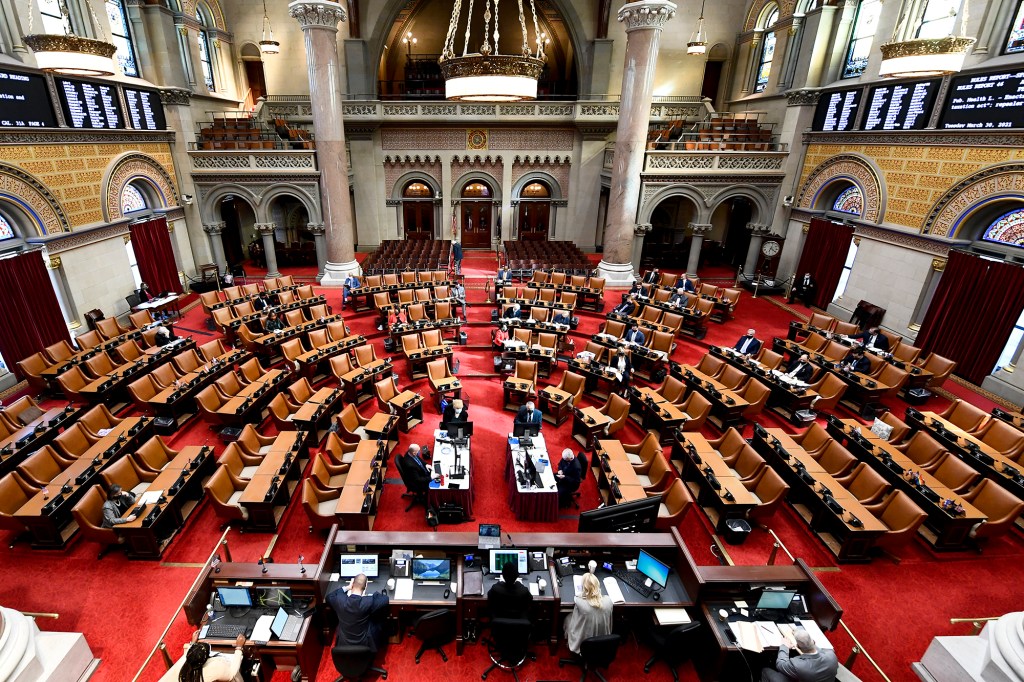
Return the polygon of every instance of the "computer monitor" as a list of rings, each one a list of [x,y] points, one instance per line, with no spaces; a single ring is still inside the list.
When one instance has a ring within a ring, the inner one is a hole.
[[[451,563],[449,559],[436,559],[414,558],[412,561],[412,579],[419,581],[450,581],[451,577]]]
[[[533,438],[538,436],[540,431],[540,424],[518,423],[513,423],[513,437],[517,438],[528,437]]]
[[[224,607],[252,607],[252,599],[248,588],[244,587],[218,587],[217,591],[220,602]]]
[[[492,550],[490,554],[489,571],[495,574],[500,574],[504,566],[509,563],[516,563],[519,574],[524,575],[528,573],[528,553],[526,549],[509,549],[507,550]]]
[[[662,495],[659,494],[648,498],[629,502],[623,502],[586,511],[580,514],[578,526],[578,533],[645,532],[655,532]]]
[[[754,609],[761,610],[774,610],[781,611],[789,609],[794,598],[798,593],[797,591],[785,590],[765,590],[761,593]]]
[[[666,586],[670,567],[655,558],[643,550],[640,550],[637,565],[637,570],[645,576],[663,588]]]
[[[290,606],[292,602],[291,588],[281,587],[262,587],[256,589],[255,604],[260,607],[277,607]]]
[[[340,557],[339,576],[343,578],[353,578],[361,573],[370,578],[378,577],[379,567],[377,554],[342,554]]]
[[[441,424],[440,429],[447,432],[449,438],[458,440],[468,438],[473,435],[473,422],[452,422]]]

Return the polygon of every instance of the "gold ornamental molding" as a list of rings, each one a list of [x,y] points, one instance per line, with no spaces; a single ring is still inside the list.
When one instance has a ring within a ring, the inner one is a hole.
[[[940,38],[917,39],[879,45],[884,59],[915,56],[923,56],[952,53],[964,52],[976,42],[974,38],[948,36]]]
[[[933,271],[938,272],[943,272],[945,268],[947,260],[943,259],[933,259],[931,265]]]
[[[507,55],[469,55],[455,59],[442,61],[440,66],[444,79],[495,75],[530,78],[538,80],[545,65],[544,61],[531,57]]]
[[[943,75],[960,71],[967,53],[975,42],[974,38],[954,36],[946,36],[939,38],[922,38],[883,44],[879,48],[883,57],[880,67],[880,77],[921,77]]]
[[[103,41],[80,37],[75,35],[37,34],[24,36],[24,43],[35,52],[61,52],[89,54],[110,59],[115,55],[116,48],[113,44]]]
[[[48,268],[54,270],[58,269],[62,267],[62,261],[60,256],[50,256],[48,262]]]

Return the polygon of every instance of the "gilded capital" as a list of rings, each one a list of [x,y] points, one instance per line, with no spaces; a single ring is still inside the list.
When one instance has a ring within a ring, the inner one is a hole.
[[[48,268],[56,270],[62,267],[62,262],[60,256],[50,256],[48,260]]]
[[[298,21],[302,29],[313,28],[322,28],[337,31],[337,23],[347,21],[347,13],[340,3],[327,0],[295,0],[288,5],[289,15]]]
[[[639,0],[641,1],[626,3],[619,11],[617,17],[619,22],[623,22],[627,33],[635,30],[648,29],[662,30],[666,22],[675,16],[677,5],[667,0]]]
[[[226,227],[226,223],[222,221],[203,225],[203,229],[207,234],[212,236],[216,235],[220,235]]]
[[[325,234],[325,225],[321,221],[316,223],[307,223],[307,230],[315,236],[317,236]]]
[[[933,271],[939,272],[943,272],[945,268],[947,261],[944,259],[933,259],[931,266]]]

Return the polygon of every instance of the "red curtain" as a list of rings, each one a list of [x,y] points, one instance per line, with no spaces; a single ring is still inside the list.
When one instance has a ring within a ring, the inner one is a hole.
[[[817,218],[812,218],[796,274],[797,278],[802,278],[805,273],[810,273],[816,285],[815,297],[813,304],[817,307],[823,309],[831,302],[837,288],[849,250],[854,230],[852,226]]]
[[[924,350],[934,352],[957,362],[955,373],[979,385],[992,371],[1024,307],[1024,266],[990,259],[962,251],[951,251],[945,268],[915,343]]]
[[[129,225],[132,244],[142,281],[148,284],[150,292],[155,295],[162,292],[182,293],[167,226],[166,218],[161,217]]]
[[[70,340],[68,329],[39,249],[0,259],[0,291],[4,292],[0,299],[0,320],[5,321],[0,326],[0,350],[10,369],[19,379],[23,378],[15,363],[61,340]]]

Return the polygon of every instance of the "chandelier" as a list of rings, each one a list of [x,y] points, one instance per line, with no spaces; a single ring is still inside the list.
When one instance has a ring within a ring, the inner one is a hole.
[[[274,40],[271,25],[267,13],[265,0],[263,4],[264,13],[262,31],[262,38],[259,44],[260,49],[263,54],[278,54],[280,51],[280,43]]]
[[[33,51],[37,66],[44,71],[75,76],[112,76],[116,70],[113,58],[117,48],[110,42],[78,36],[71,32],[69,24],[64,34],[34,34],[33,29],[34,12],[29,11],[28,35],[23,36],[24,43]],[[87,3],[94,27],[99,34],[102,30],[90,3]],[[58,1],[60,12],[66,18],[69,13],[63,0]]]
[[[976,40],[965,36],[968,12],[966,2],[962,10],[961,33],[960,37],[951,35],[937,38],[919,38],[903,41],[893,41],[879,46],[883,57],[879,72],[879,77],[930,77],[958,73],[962,68],[966,57]],[[894,32],[894,38],[902,23],[902,17]]]
[[[523,4],[523,0],[518,0],[518,16],[522,36],[521,55],[499,53],[498,0],[483,0],[483,9],[476,24],[482,23],[483,40],[478,52],[469,52],[470,33],[474,23],[473,8],[474,0],[469,0],[466,16],[462,54],[457,56],[455,50],[456,34],[461,20],[462,0],[456,0],[439,62],[445,82],[447,99],[459,101],[511,102],[536,99],[539,78],[544,67],[546,37],[539,29],[534,0],[530,2],[536,49],[531,52]],[[493,32],[490,24],[493,17]]]
[[[707,47],[707,35],[703,28],[704,20],[704,0],[702,0],[702,4],[701,11],[696,30],[687,44],[687,54],[692,55],[698,55],[705,54]]]

